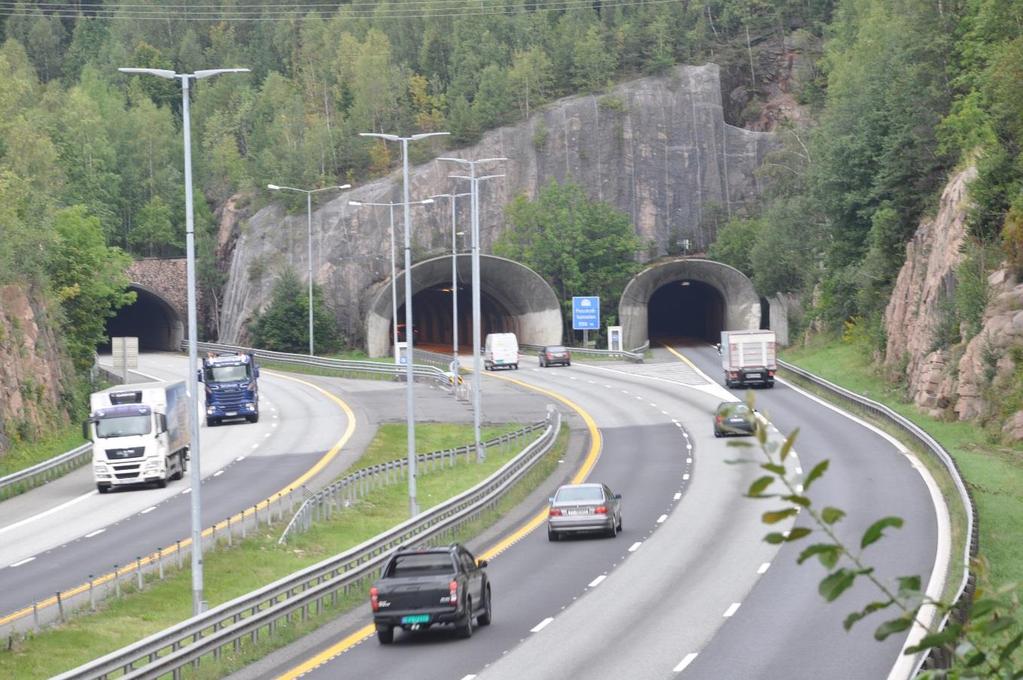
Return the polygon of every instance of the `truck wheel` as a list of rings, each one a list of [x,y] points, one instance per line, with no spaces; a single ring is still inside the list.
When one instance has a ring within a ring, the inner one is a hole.
[[[616,538],[618,531],[617,523],[612,517],[612,524],[607,533],[609,538]]]
[[[246,417],[248,421],[252,423],[257,423],[259,419],[259,416],[260,415],[256,414],[254,415]]]
[[[109,492],[111,486],[107,485],[97,484],[97,490],[99,494],[105,494]]]
[[[492,605],[491,590],[488,584],[486,591],[484,610],[477,616],[477,623],[481,626],[486,626],[491,624],[492,620]]]
[[[386,628],[377,628],[377,634],[378,640],[380,644],[387,645],[393,643],[394,634],[394,630],[391,626]]]
[[[155,481],[155,483],[156,487],[162,489],[167,487],[167,478],[163,478]]]
[[[473,633],[473,624],[472,601],[470,596],[466,601],[466,614],[463,620],[458,625],[456,629],[456,634],[461,638],[466,639],[471,637]]]
[[[211,417],[207,417],[206,422],[208,427],[212,427],[217,424],[217,420],[216,419]]]
[[[183,454],[179,452],[175,457],[176,463],[176,469],[174,473],[170,478],[172,480],[181,480],[184,476],[185,463]]]

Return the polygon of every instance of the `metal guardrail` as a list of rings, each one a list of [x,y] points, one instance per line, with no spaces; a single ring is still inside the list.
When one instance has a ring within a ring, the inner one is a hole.
[[[91,461],[92,447],[91,443],[86,443],[76,448],[30,467],[0,478],[0,500],[23,492],[52,480],[84,465]]]
[[[646,347],[635,350],[609,350],[592,348],[588,348],[565,346],[574,355],[578,355],[609,358],[622,358],[637,363],[643,363],[645,350],[650,345],[647,343]],[[519,344],[519,349],[535,353],[540,351],[543,346],[530,344]]]
[[[399,380],[406,376],[406,366],[387,362],[336,359],[265,350],[213,343],[199,342],[196,350],[200,352],[234,352],[251,353],[260,359],[293,365],[302,365],[333,370],[358,376],[388,377]],[[451,382],[446,372],[447,363],[443,363],[444,369],[433,364],[436,360],[432,357],[426,357],[427,363],[414,363],[413,368],[414,377],[418,379],[429,379],[447,387]],[[427,354],[423,352],[414,352],[414,358]],[[187,342],[182,342],[182,349],[187,352]]]
[[[884,405],[839,386],[782,360],[778,360],[779,367],[820,388],[837,398],[892,424],[931,453],[946,470],[959,494],[966,518],[966,540],[962,560],[963,575],[955,596],[953,608],[940,623],[942,629],[947,625],[949,618],[953,618],[959,623],[966,623],[976,586],[976,576],[970,572],[970,560],[977,555],[979,536],[976,505],[971,493],[963,480],[961,472],[954,458],[928,433],[911,421]],[[916,668],[916,673],[925,666],[936,669],[950,667],[952,660],[947,650],[936,648],[921,658]]]
[[[318,613],[328,600],[334,601],[351,588],[365,585],[397,546],[443,541],[454,535],[461,527],[493,509],[507,491],[533,467],[555,442],[561,426],[561,413],[550,407],[543,433],[512,460],[475,487],[341,554],[301,570],[265,587],[219,606],[133,644],[57,676],[55,680],[123,678],[158,678],[169,674],[178,679],[184,666],[200,664],[202,657],[216,656],[239,648],[244,637],[256,642],[261,632],[272,635],[280,621],[295,614],[305,617],[315,608]]]

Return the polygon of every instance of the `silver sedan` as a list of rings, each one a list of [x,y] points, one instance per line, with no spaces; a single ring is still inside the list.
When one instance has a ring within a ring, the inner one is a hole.
[[[547,524],[549,541],[558,541],[562,534],[582,532],[601,532],[613,538],[622,528],[621,495],[613,493],[606,485],[597,483],[562,485],[550,500]]]

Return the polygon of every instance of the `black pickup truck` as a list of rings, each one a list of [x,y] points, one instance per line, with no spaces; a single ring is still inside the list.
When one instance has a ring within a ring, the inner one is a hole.
[[[464,638],[472,636],[474,619],[481,626],[489,625],[492,619],[491,586],[485,570],[487,560],[478,560],[461,544],[453,544],[447,547],[431,548],[401,548],[393,553],[383,568],[380,578],[370,590],[370,601],[378,639],[381,644],[392,644],[395,628],[399,627],[407,631],[422,630],[434,625],[446,624],[455,626],[456,634]]]

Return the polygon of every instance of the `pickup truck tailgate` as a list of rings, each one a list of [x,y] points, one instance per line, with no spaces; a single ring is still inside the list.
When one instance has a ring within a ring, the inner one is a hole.
[[[388,579],[386,583],[381,585],[379,594],[380,608],[392,611],[409,611],[435,608],[439,606],[448,605],[450,596],[449,581],[445,580],[442,587],[437,576],[427,576],[392,579]]]

